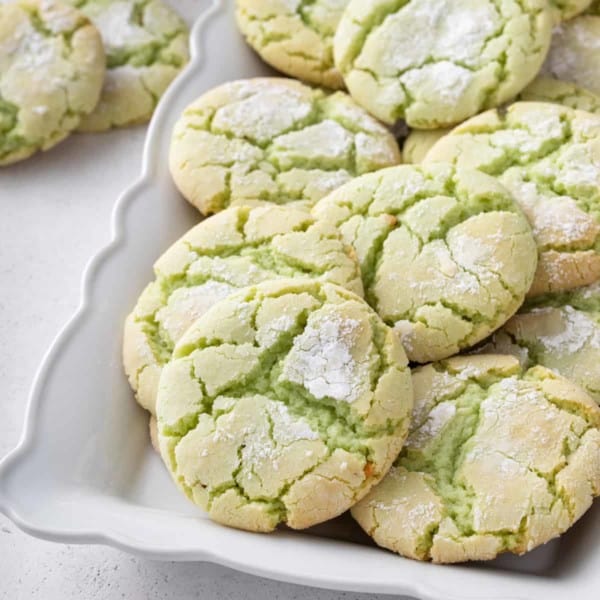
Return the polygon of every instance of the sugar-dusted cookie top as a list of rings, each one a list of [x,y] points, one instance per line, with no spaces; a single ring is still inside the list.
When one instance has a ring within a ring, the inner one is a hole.
[[[416,369],[413,374],[415,401],[410,435],[398,459],[384,480],[352,509],[353,516],[377,544],[411,558],[444,563],[491,559],[503,552],[522,554],[563,533],[589,508],[594,497],[600,495],[600,409],[582,389],[543,367],[523,371],[513,356],[488,355],[456,358]]]
[[[458,169],[442,163],[423,166],[403,165],[360,177],[340,188],[319,202],[312,211],[318,219],[339,227],[346,242],[353,245],[360,262],[366,298],[387,324],[393,326],[402,338],[408,356],[412,361],[425,362],[448,357],[484,338],[514,314],[522,302],[533,278],[537,261],[536,247],[528,222],[507,190],[493,178],[477,171]]]
[[[600,94],[600,20],[600,16],[592,15],[583,15],[559,25],[554,31],[550,51],[543,67],[542,72],[555,78],[574,83],[595,93]]]
[[[492,353],[511,354],[517,357],[525,367],[540,365],[549,368],[581,386],[600,405],[600,282],[589,286],[560,294],[550,294],[538,297],[529,302],[479,349],[480,353]]]
[[[576,109],[591,112],[600,115],[600,97],[593,93],[572,83],[555,79],[550,77],[539,76],[520,93],[516,100],[522,101],[547,102],[559,104]],[[406,139],[402,149],[404,163],[421,163],[429,151],[439,140],[450,132],[452,128],[446,129],[422,130],[416,129],[412,130]]]
[[[508,109],[488,111],[463,123],[442,139],[427,154],[425,162],[446,161],[462,167],[476,168],[495,176],[512,192],[531,222],[540,253],[538,270],[530,292],[531,296],[571,289],[592,283],[600,278],[600,116],[554,104],[526,102],[513,104]]]
[[[194,227],[171,247],[154,265],[156,279],[145,288],[125,325],[124,340],[124,365],[131,384],[141,405],[153,412],[158,381],[163,365],[170,357],[173,348],[190,325],[215,303],[240,288],[267,280],[291,277],[309,278],[337,283],[362,296],[362,286],[359,267],[351,249],[342,242],[339,232],[333,226],[316,222],[308,213],[277,206],[267,205],[253,208],[237,207],[226,210]]]
[[[496,106],[512,98],[535,77],[543,62],[550,43],[554,14],[546,0],[411,0],[398,2],[351,0],[340,22],[334,41],[335,62],[344,77],[347,88],[356,101],[380,119],[391,124],[404,117],[409,126],[424,129],[444,127],[461,121],[487,108]]]
[[[47,150],[66,137],[94,107],[98,101],[105,70],[105,58],[99,33],[81,12],[53,0],[17,0],[0,5],[0,166],[30,157],[38,150]]]
[[[78,128],[83,131],[98,131],[148,121],[158,101],[168,86],[189,59],[187,25],[163,0],[64,0],[86,14],[101,33],[107,59],[107,70],[99,103],[91,114],[84,119]]]
[[[343,79],[335,67],[333,59],[333,37],[340,18],[349,0],[313,0],[309,2],[298,0],[236,0],[236,19],[239,27],[249,43],[266,62],[286,74],[313,83],[336,89],[343,88]]]
[[[270,531],[281,523],[300,530],[343,513],[385,475],[405,440],[412,403],[411,379],[405,355],[396,335],[361,298],[339,286],[306,280],[283,280],[246,288],[213,306],[188,331],[179,342],[160,380],[157,404],[158,428],[161,453],[178,486],[217,522],[252,531]]]
[[[575,109],[594,113],[600,115],[600,96],[588,90],[570,82],[560,80],[545,76],[539,76],[528,86],[521,93],[517,99],[522,101],[543,102],[549,102],[563,105]]]
[[[330,94],[289,79],[260,78],[227,83],[208,92],[187,107],[175,126],[170,153],[170,169],[176,184],[186,199],[205,214],[217,212],[229,206],[261,201],[309,207],[326,194],[355,176],[400,162],[400,153],[393,135],[342,92]]]

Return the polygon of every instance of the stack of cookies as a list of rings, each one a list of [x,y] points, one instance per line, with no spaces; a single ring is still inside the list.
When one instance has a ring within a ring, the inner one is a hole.
[[[148,121],[158,101],[168,86],[188,60],[188,32],[185,23],[161,0],[4,0],[0,5],[0,166],[10,164],[52,147],[76,130],[98,132]]]
[[[319,0],[312,2],[237,0],[238,25],[252,47],[272,66],[300,80],[271,78],[230,82],[207,92],[182,112],[173,132],[169,167],[180,193],[206,217],[155,262],[155,278],[143,292],[125,324],[124,365],[138,402],[150,412],[153,440],[177,486],[217,522],[251,531],[270,532],[281,524],[301,530],[348,511],[377,544],[410,558],[446,562],[490,559],[505,551],[522,554],[565,532],[600,495],[600,133],[597,64],[600,31],[594,30],[597,8],[587,0],[406,0]],[[390,128],[400,121],[413,130],[405,144],[416,164],[405,164]]]

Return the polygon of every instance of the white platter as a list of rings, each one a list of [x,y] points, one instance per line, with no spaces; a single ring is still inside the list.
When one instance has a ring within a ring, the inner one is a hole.
[[[523,558],[504,558],[487,565],[443,567],[406,560],[368,545],[350,519],[342,519],[302,535],[284,530],[268,536],[227,529],[210,522],[176,490],[148,442],[146,415],[134,402],[121,367],[121,323],[150,276],[152,262],[172,242],[198,220],[198,215],[178,195],[168,174],[167,155],[172,125],[183,107],[207,89],[223,81],[271,73],[246,46],[234,27],[232,0],[204,0],[202,13],[192,32],[193,61],[163,99],[148,132],[141,178],[118,200],[113,214],[113,241],[91,261],[84,276],[81,306],[47,353],[33,384],[24,432],[19,446],[0,463],[0,510],[26,533],[58,542],[107,544],[148,558],[211,561],[263,576],[333,589],[405,594],[429,600],[517,600],[532,599],[557,600],[572,596],[586,600],[598,597],[600,586],[600,505],[596,505],[569,534]]]

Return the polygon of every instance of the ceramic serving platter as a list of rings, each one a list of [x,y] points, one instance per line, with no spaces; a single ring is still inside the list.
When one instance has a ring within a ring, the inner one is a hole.
[[[600,502],[566,536],[522,558],[506,557],[490,563],[459,566],[439,566],[403,559],[373,546],[347,516],[304,533],[281,530],[271,535],[252,534],[222,527],[209,521],[200,511],[179,494],[149,443],[146,414],[135,404],[121,367],[121,332],[123,320],[152,274],[152,264],[165,248],[199,220],[198,214],[179,197],[168,172],[167,156],[172,125],[184,107],[203,92],[226,80],[273,74],[246,46],[234,25],[232,0],[198,0],[200,15],[191,33],[193,60],[160,103],[148,132],[141,176],[115,203],[112,241],[90,263],[84,274],[80,307],[47,352],[31,390],[25,428],[20,445],[0,463],[0,510],[22,529],[35,536],[61,542],[107,544],[147,558],[210,561],[271,578],[334,589],[402,594],[429,600],[500,600],[597,598],[600,587]]]

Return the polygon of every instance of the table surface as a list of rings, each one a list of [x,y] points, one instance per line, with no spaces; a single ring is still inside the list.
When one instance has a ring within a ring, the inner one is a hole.
[[[109,241],[111,211],[118,196],[139,174],[146,126],[101,134],[73,135],[54,150],[0,170],[0,397],[0,458],[16,445],[22,429],[28,392],[35,372],[47,348],[79,303],[81,276],[88,259]],[[361,598],[365,600],[390,597],[338,593],[269,581],[213,565],[201,563],[174,563],[143,560],[106,547],[55,544],[28,537],[0,514],[0,599],[42,598],[46,600],[94,599],[209,598],[294,598],[329,600],[336,598]],[[50,188],[44,183],[51,173],[58,182]]]

